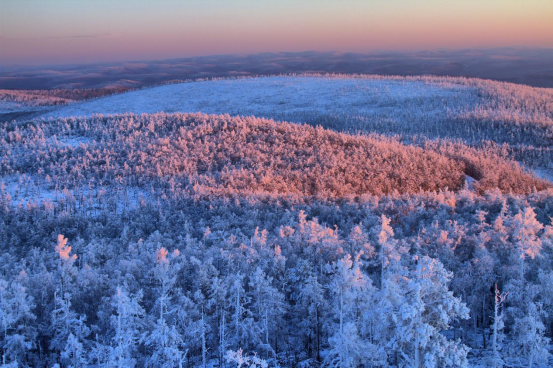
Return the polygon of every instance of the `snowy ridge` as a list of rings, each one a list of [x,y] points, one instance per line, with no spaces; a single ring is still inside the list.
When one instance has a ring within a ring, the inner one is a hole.
[[[454,98],[469,87],[452,84],[446,87],[437,84],[414,80],[342,78],[312,77],[260,77],[258,78],[226,79],[166,85],[134,91],[64,107],[42,117],[54,117],[87,116],[94,114],[108,115],[125,113],[188,112],[201,112],[211,114],[252,115],[269,118],[274,118],[275,109],[290,114],[311,110],[319,112],[347,112],[351,115],[363,115],[398,105],[407,100],[417,98]]]
[[[534,169],[547,168],[553,160],[553,130],[553,89],[542,89],[505,83],[473,79],[441,77],[409,77],[316,75],[224,79],[173,84],[144,89],[68,105],[42,115],[43,118],[69,117],[131,113],[182,112],[200,112],[210,114],[228,114],[232,116],[253,116],[298,123],[307,123],[349,133],[377,133],[391,136],[396,135],[408,142],[417,142],[421,137],[431,139],[459,140],[472,146],[499,145],[506,155]]]

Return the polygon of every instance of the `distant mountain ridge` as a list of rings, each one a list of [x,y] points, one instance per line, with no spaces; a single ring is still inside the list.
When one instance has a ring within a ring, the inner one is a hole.
[[[9,89],[100,88],[135,88],[153,85],[170,81],[203,78],[298,73],[348,73],[398,75],[428,75],[482,78],[540,87],[553,87],[553,49],[529,48],[498,48],[494,49],[434,50],[414,52],[388,52],[354,53],[319,52],[314,51],[298,52],[264,53],[249,55],[238,54],[230,55],[219,55],[152,61],[135,61],[81,65],[69,65],[36,67],[6,66],[0,70],[0,88]]]

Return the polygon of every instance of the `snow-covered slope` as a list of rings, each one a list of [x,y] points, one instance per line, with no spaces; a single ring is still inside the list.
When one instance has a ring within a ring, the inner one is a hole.
[[[160,86],[67,105],[42,115],[43,118],[87,117],[97,114],[108,115],[128,113],[138,114],[164,112],[223,114],[263,117],[282,121],[308,123],[339,131],[354,133],[361,132],[400,136],[410,143],[422,138],[460,140],[469,145],[486,145],[491,141],[501,145],[511,145],[506,150],[517,160],[533,167],[551,170],[553,137],[551,128],[553,124],[553,89],[543,89],[486,80],[442,77],[326,76],[306,75],[203,81]]]
[[[414,100],[423,104],[439,99],[451,100],[466,94],[468,87],[452,84],[448,86],[416,80],[391,79],[304,77],[264,77],[260,78],[207,81],[168,85],[111,96],[92,101],[66,106],[45,116],[59,117],[80,116],[89,116],[93,114],[102,114],[174,112],[200,112],[214,114],[253,115],[274,118],[312,111],[318,113],[346,113],[350,115],[368,115],[378,113],[398,113]],[[429,113],[423,109],[420,113]]]
[[[479,80],[425,78],[315,78],[271,78],[193,83],[160,87],[60,108],[58,116],[182,110],[254,115],[305,122],[334,129],[399,134],[399,138],[367,134],[353,135],[313,126],[257,118],[185,113],[129,114],[45,120],[0,120],[0,307],[9,320],[0,319],[4,363],[24,367],[141,367],[152,366],[223,367],[252,361],[271,367],[412,367],[503,367],[551,366],[550,327],[553,323],[552,211],[553,184],[539,180],[504,155],[525,162],[553,164],[553,91]]]

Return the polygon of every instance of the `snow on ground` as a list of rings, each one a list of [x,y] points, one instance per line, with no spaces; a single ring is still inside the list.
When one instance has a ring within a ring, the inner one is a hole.
[[[6,201],[9,206],[23,208],[42,205],[47,207],[51,204],[66,204],[67,208],[77,209],[91,215],[96,215],[108,208],[112,211],[121,212],[139,207],[141,199],[149,199],[151,195],[148,191],[132,186],[124,188],[109,187],[99,188],[90,188],[86,187],[73,190],[54,188],[48,181],[38,177],[23,174],[0,177],[0,204]]]
[[[10,101],[4,101],[0,100],[0,113],[3,113],[15,111],[19,111],[24,109],[28,109],[30,108],[21,103]]]
[[[476,185],[478,181],[472,177],[467,175],[465,175],[465,189],[469,191],[475,191]]]
[[[553,183],[553,168],[541,168],[537,169],[534,169],[533,171],[536,176],[540,178],[548,181]]]
[[[0,100],[0,122],[4,122],[8,121],[26,119],[32,119],[46,114],[53,109],[49,106],[32,106],[21,103],[9,101],[4,101]]]
[[[89,137],[75,136],[62,136],[56,138],[56,142],[58,142],[66,146],[71,147],[77,147],[83,144],[85,145],[93,143],[93,139]]]
[[[454,101],[459,95],[463,95],[469,87],[452,84],[434,84],[423,81],[389,79],[308,77],[262,77],[260,78],[207,81],[175,84],[134,91],[67,106],[43,115],[45,117],[89,116],[95,114],[147,113],[166,112],[201,112],[211,114],[252,115],[277,119],[291,117],[292,122],[300,114],[312,112],[316,114],[346,114],[350,116],[393,115],[402,111],[406,104],[411,105],[414,101],[419,109],[410,113],[426,115],[436,111],[435,101]],[[441,112],[445,114],[447,104],[443,104]]]
[[[33,105],[32,103],[24,102],[13,101],[3,100],[0,99],[0,114],[18,113],[25,112],[40,112],[45,114],[53,108],[55,109],[58,107],[51,105]]]

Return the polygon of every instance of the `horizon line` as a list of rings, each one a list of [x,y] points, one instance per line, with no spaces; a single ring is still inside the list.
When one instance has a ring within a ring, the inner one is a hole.
[[[375,49],[368,51],[351,51],[329,50],[320,50],[308,49],[300,51],[271,51],[246,53],[242,52],[234,53],[223,53],[207,54],[165,58],[153,58],[123,59],[110,61],[106,61],[75,63],[55,63],[33,64],[35,63],[3,64],[0,60],[0,68],[12,69],[12,71],[19,69],[23,70],[28,69],[55,68],[64,67],[77,67],[107,65],[126,63],[153,62],[174,61],[199,58],[242,56],[272,55],[285,54],[300,54],[304,53],[325,54],[344,55],[348,54],[357,55],[376,55],[388,53],[393,54],[413,54],[427,52],[445,51],[452,52],[477,51],[521,50],[548,51],[553,51],[553,47],[518,45],[512,45],[510,46],[470,47],[458,48],[442,47],[418,49]],[[0,70],[0,74],[7,71]]]

